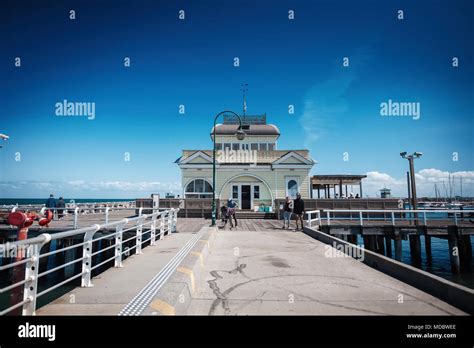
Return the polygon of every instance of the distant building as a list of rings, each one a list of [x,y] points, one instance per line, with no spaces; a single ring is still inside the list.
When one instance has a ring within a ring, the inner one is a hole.
[[[384,188],[380,190],[380,197],[383,198],[390,198],[391,196],[391,190],[387,188]]]
[[[223,124],[216,125],[216,197],[224,201],[231,197],[238,202],[240,209],[253,209],[263,204],[273,207],[275,199],[283,199],[287,196],[294,198],[299,191],[303,198],[310,198],[310,171],[315,163],[311,158],[308,150],[277,150],[277,141],[280,135],[279,129],[274,125],[266,123],[266,115],[252,116],[242,116],[243,129],[246,134],[245,139],[241,141],[237,140],[235,134],[238,129],[238,120],[234,117],[225,115]],[[183,150],[182,156],[176,161],[181,170],[182,176],[183,198],[212,198],[212,150]],[[211,134],[211,141],[213,136],[213,128]]]

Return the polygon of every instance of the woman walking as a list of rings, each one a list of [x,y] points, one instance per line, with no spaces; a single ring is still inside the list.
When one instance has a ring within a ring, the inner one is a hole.
[[[285,228],[289,229],[290,227],[290,222],[292,214],[293,206],[293,202],[287,195],[283,208],[284,213],[283,211],[284,224],[282,228],[285,229]],[[287,227],[285,226],[288,225]]]

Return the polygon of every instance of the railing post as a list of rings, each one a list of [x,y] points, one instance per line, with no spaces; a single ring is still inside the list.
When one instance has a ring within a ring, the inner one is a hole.
[[[141,254],[142,246],[142,236],[143,222],[146,217],[146,214],[145,216],[141,216],[140,220],[139,218],[138,221],[138,225],[136,229],[136,243],[135,254]]]
[[[171,233],[174,233],[175,231],[175,209],[173,208],[171,208],[171,230],[170,228]]]
[[[363,226],[363,215],[362,211],[359,211],[359,218],[360,226]]]
[[[105,212],[105,223],[106,225],[109,221],[109,207],[106,207]]]
[[[328,211],[326,211],[327,219],[327,224],[329,227],[330,223],[330,212]]]
[[[167,229],[167,234],[168,236],[171,232],[172,218],[172,212],[170,211],[168,211]]]
[[[150,245],[155,245],[156,243],[156,222],[157,216],[158,215],[154,214],[152,216],[152,221],[150,229]]]
[[[457,212],[453,212],[454,221],[456,226],[458,225]]]
[[[128,219],[124,219],[124,222],[116,226],[115,241],[115,256],[114,267],[118,268],[123,267],[122,262],[122,254],[123,226],[128,223]]]
[[[426,227],[427,224],[426,211],[423,211],[423,218],[424,224]]]
[[[391,213],[392,226],[395,226],[395,216],[393,210]]]
[[[317,210],[318,224],[318,226],[321,226],[321,215],[320,210]]]
[[[164,235],[165,219],[165,214],[166,214],[164,210],[162,213],[161,211],[161,217],[160,221],[161,219],[160,226],[160,235],[159,239],[164,239]]]
[[[33,244],[28,247],[26,258],[27,256],[29,259],[25,265],[25,280],[27,281],[24,285],[23,300],[29,300],[25,304],[24,302],[22,310],[22,315],[34,315],[36,308],[36,298],[38,282],[39,264],[40,249],[43,245],[51,240],[51,236],[48,234],[44,234],[46,237],[46,241],[42,244]]]
[[[77,229],[78,219],[78,212],[79,208],[77,207],[75,207],[74,212],[74,229]]]
[[[311,217],[312,213],[310,212],[308,212],[308,218],[307,223],[309,228],[311,228]]]
[[[175,209],[174,212],[173,228],[173,232],[176,232],[177,230],[178,213],[180,209]]]
[[[93,287],[93,284],[91,282],[91,274],[92,260],[93,244],[92,239],[94,234],[100,229],[100,225],[96,224],[94,230],[86,232],[84,238],[82,268],[81,287]]]

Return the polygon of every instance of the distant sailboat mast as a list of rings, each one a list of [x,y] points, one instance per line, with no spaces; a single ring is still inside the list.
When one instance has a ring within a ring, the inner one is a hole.
[[[452,174],[448,173],[448,177],[449,193],[449,199],[452,200],[452,190],[451,175]]]
[[[448,198],[448,192],[447,187],[444,181],[442,181],[443,186],[445,193],[445,200],[449,199]]]

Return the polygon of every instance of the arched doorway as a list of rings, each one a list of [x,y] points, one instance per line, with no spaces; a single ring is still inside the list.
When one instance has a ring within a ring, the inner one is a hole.
[[[255,175],[246,173],[242,173],[234,176],[225,181],[225,183],[220,188],[218,196],[220,200],[225,201],[229,198],[231,198],[238,203],[238,208],[244,210],[257,210],[261,207],[271,207],[273,210],[274,198],[272,190],[265,180]]]

